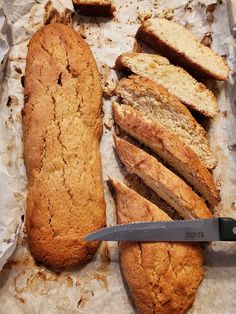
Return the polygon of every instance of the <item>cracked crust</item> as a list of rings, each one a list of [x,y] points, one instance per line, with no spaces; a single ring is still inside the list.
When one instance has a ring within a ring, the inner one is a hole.
[[[86,42],[71,28],[62,24],[51,24],[40,29],[31,39],[27,56],[25,82],[25,105],[22,113],[23,117],[23,125],[24,157],[28,180],[28,193],[26,222],[27,234],[30,251],[35,258],[50,266],[58,268],[80,264],[92,257],[98,246],[98,242],[86,242],[82,240],[87,233],[105,226],[105,207],[102,182],[99,142],[102,132],[101,107],[102,94],[99,73],[94,58]]]
[[[160,314],[185,313],[190,309],[194,300],[197,288],[200,284],[203,277],[203,256],[202,251],[198,245],[175,243],[152,243],[123,242],[119,243],[120,253],[121,267],[129,287],[136,306],[140,313],[151,314],[156,313]],[[171,220],[169,216],[156,206],[117,180],[111,179],[111,181],[116,193],[117,215],[118,223],[127,223],[141,221],[158,221]]]
[[[140,112],[127,105],[119,105],[115,102],[113,105],[113,114],[115,122],[119,125],[119,127],[132,136],[149,147],[161,157],[165,160],[181,174],[210,204],[215,205],[219,204],[220,198],[219,193],[214,183],[212,174],[208,170],[202,163],[201,161],[194,151],[187,146],[175,135],[157,121],[153,121],[145,116]]]

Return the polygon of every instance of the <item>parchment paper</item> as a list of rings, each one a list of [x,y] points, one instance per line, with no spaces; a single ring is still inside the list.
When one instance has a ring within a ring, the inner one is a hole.
[[[62,16],[61,21],[70,22],[69,14],[74,10],[70,1],[52,1],[45,12],[46,1],[38,0],[0,0],[2,7],[0,11],[0,62],[4,59],[0,69],[0,76],[3,80],[1,86],[0,105],[0,269],[6,263],[0,274],[0,314],[17,313],[51,313],[134,313],[129,294],[123,283],[119,267],[117,245],[113,243],[103,243],[94,259],[82,268],[60,272],[52,272],[34,261],[29,253],[21,217],[24,213],[26,206],[27,181],[22,156],[21,108],[23,107],[23,78],[28,41],[33,33],[43,24],[46,18],[49,23]],[[116,58],[120,53],[132,50],[134,43],[134,36],[141,19],[151,15],[157,15],[175,19],[191,28],[199,38],[212,42],[212,48],[227,58],[232,70],[232,77],[225,83],[207,82],[217,94],[220,106],[220,115],[211,123],[209,131],[211,143],[219,159],[219,164],[214,173],[215,180],[220,189],[223,206],[222,214],[236,218],[236,108],[235,104],[236,94],[234,86],[234,74],[236,67],[236,47],[233,35],[235,24],[232,13],[234,8],[231,2],[219,1],[216,6],[214,0],[196,1],[189,3],[185,0],[141,1],[136,0],[128,1],[117,1],[117,14],[113,20],[102,18],[81,18],[76,14],[73,19],[73,26],[81,32],[91,46],[98,63],[102,77],[103,88],[106,95],[111,93],[118,76],[112,68]],[[235,313],[236,303],[236,245],[232,243],[213,244],[205,250],[206,256],[205,277],[198,291],[194,305],[190,312],[196,314]],[[124,181],[123,174],[120,169],[113,151],[111,108],[111,100],[107,95],[104,99],[104,133],[101,144],[104,184],[107,209],[107,225],[116,224],[114,203],[106,183],[108,174]],[[19,234],[17,248],[6,264],[15,247],[18,233]],[[7,63],[8,48],[12,41],[12,46]]]

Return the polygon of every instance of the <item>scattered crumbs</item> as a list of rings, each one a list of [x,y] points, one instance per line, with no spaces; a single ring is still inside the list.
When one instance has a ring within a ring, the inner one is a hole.
[[[96,272],[94,276],[95,279],[103,283],[105,289],[108,290],[108,286],[107,279],[106,275],[98,272]]]
[[[8,144],[7,147],[7,151],[12,152],[14,148],[14,145],[12,144]]]
[[[48,1],[45,6],[44,9],[44,17],[43,15],[44,20],[44,24],[58,23],[62,23],[66,25],[72,25],[72,17],[73,13],[70,9],[66,8],[62,13],[58,12],[54,7],[52,3],[52,1]]]
[[[14,196],[15,198],[18,202],[22,200],[24,198],[23,195],[17,192],[14,192]]]
[[[204,46],[211,47],[211,45],[213,41],[211,34],[211,32],[207,32],[201,41],[201,42]]]
[[[164,8],[161,14],[161,16],[169,20],[171,20],[173,18],[174,14],[174,9],[172,8]]]
[[[15,122],[21,122],[22,121],[22,117],[20,113],[19,113],[15,115]]]
[[[24,89],[25,78],[24,74],[22,77],[21,75],[21,84]]]
[[[138,21],[142,22],[145,21],[152,16],[152,12],[151,11],[147,11],[145,12],[138,12],[137,17]]]
[[[212,24],[214,21],[214,15],[211,13],[210,12],[207,16],[207,21],[210,23],[208,24]]]
[[[217,4],[218,3],[214,3],[209,5],[208,4],[206,12],[208,12],[213,13],[216,8]]]
[[[15,296],[16,300],[20,301],[19,302],[24,304],[25,303],[25,299],[21,297],[20,297],[16,294]]]
[[[186,28],[190,30],[191,30],[193,26],[194,25],[190,23],[186,23],[185,25],[185,29]]]
[[[215,183],[217,187],[220,187],[221,185],[221,176],[219,176],[215,179]]]
[[[15,71],[19,74],[22,74],[22,72],[21,68],[14,66]]]
[[[6,104],[7,107],[18,106],[19,103],[17,97],[13,95],[14,96],[9,96]]]
[[[232,210],[236,210],[236,201],[233,201],[231,207]]]
[[[230,111],[226,110],[227,111],[223,111],[220,113],[224,116],[222,117],[228,117],[230,115]]]
[[[73,288],[73,279],[68,275],[70,274],[66,275],[67,287],[71,288],[72,286]]]
[[[14,122],[14,120],[11,114],[9,117],[5,122],[6,127],[11,127]]]
[[[108,79],[103,86],[103,91],[104,95],[109,96],[107,97],[111,97],[114,93],[116,86],[116,84],[113,79],[110,80]]]
[[[87,38],[85,37],[87,37],[85,24],[81,21],[79,31],[81,36],[85,39]]]
[[[113,121],[111,120],[107,121],[105,121],[104,124],[107,129],[111,130],[113,125]]]

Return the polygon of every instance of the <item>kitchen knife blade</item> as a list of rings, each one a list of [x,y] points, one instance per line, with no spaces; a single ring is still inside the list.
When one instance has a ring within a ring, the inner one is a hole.
[[[92,241],[98,240],[113,241],[140,241],[171,242],[194,242],[223,241],[236,241],[236,220],[229,218],[213,218],[211,219],[203,219],[189,220],[173,221],[151,222],[138,222],[126,224],[120,224],[110,227],[104,228],[89,234],[85,238],[85,240]]]

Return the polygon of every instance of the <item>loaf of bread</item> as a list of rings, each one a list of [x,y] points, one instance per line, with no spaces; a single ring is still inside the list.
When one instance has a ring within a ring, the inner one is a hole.
[[[105,222],[105,205],[103,191],[99,142],[102,132],[101,107],[102,101],[102,92],[100,82],[100,77],[95,60],[89,47],[79,34],[69,27],[62,24],[51,24],[41,28],[30,40],[26,62],[25,85],[25,105],[23,111],[23,127],[24,157],[28,180],[28,197],[27,202],[26,225],[28,242],[31,253],[38,260],[52,267],[59,268],[83,263],[92,257],[98,247],[98,242],[87,242],[83,240],[85,235],[104,226]]]
[[[221,56],[217,55],[214,51],[200,43],[192,32],[180,24],[163,18],[152,18],[143,22],[138,31],[136,36],[151,46],[154,50],[173,61],[173,63],[179,64],[199,76],[207,77],[219,80],[227,80],[229,73],[229,67]]]
[[[192,219],[199,218],[197,219],[212,218],[212,215],[210,211],[203,200],[181,179],[175,174],[164,166],[153,157],[141,149],[131,144],[124,140],[114,136],[116,151],[121,161],[125,166],[129,173],[136,175],[143,180],[145,184],[155,191],[158,195],[177,211],[184,219]]]
[[[165,160],[183,176],[210,204],[215,205],[219,203],[220,199],[219,194],[214,183],[212,175],[201,162],[199,157],[175,135],[172,133],[165,127],[156,121],[152,121],[146,117],[139,111],[134,109],[130,106],[124,105],[121,106],[115,103],[113,106],[113,113],[115,121],[123,130],[135,138],[149,147]]]
[[[136,74],[150,78],[167,89],[172,94],[178,98],[183,103],[191,109],[195,110],[208,117],[214,117],[218,111],[218,107],[217,100],[213,93],[203,84],[199,82],[186,71],[182,68],[169,63],[168,59],[155,54],[139,53],[124,53],[118,57],[116,61],[116,68],[119,70],[128,70]]]
[[[76,10],[78,10],[81,15],[95,16],[99,16],[108,17],[113,16],[113,15],[115,11],[115,6],[111,0],[73,0],[73,3]]]
[[[145,77],[131,75],[129,78],[122,78],[116,88],[116,94],[122,98],[124,103],[130,105],[141,112],[147,117],[155,121],[156,120],[176,135],[198,155],[203,163],[207,168],[212,169],[216,166],[216,159],[210,148],[206,131],[203,128],[193,117],[187,108],[174,96],[170,94],[164,87]]]
[[[195,298],[196,291],[200,284],[203,277],[203,255],[199,245],[162,242],[145,242],[122,242],[119,244],[120,254],[121,268],[130,290],[133,299],[137,309],[140,314],[151,314],[155,313],[162,314],[184,314],[190,309]],[[117,215],[118,223],[122,224],[140,221],[165,221],[171,220],[169,216],[156,206],[123,184],[113,179],[111,181],[116,193]]]

